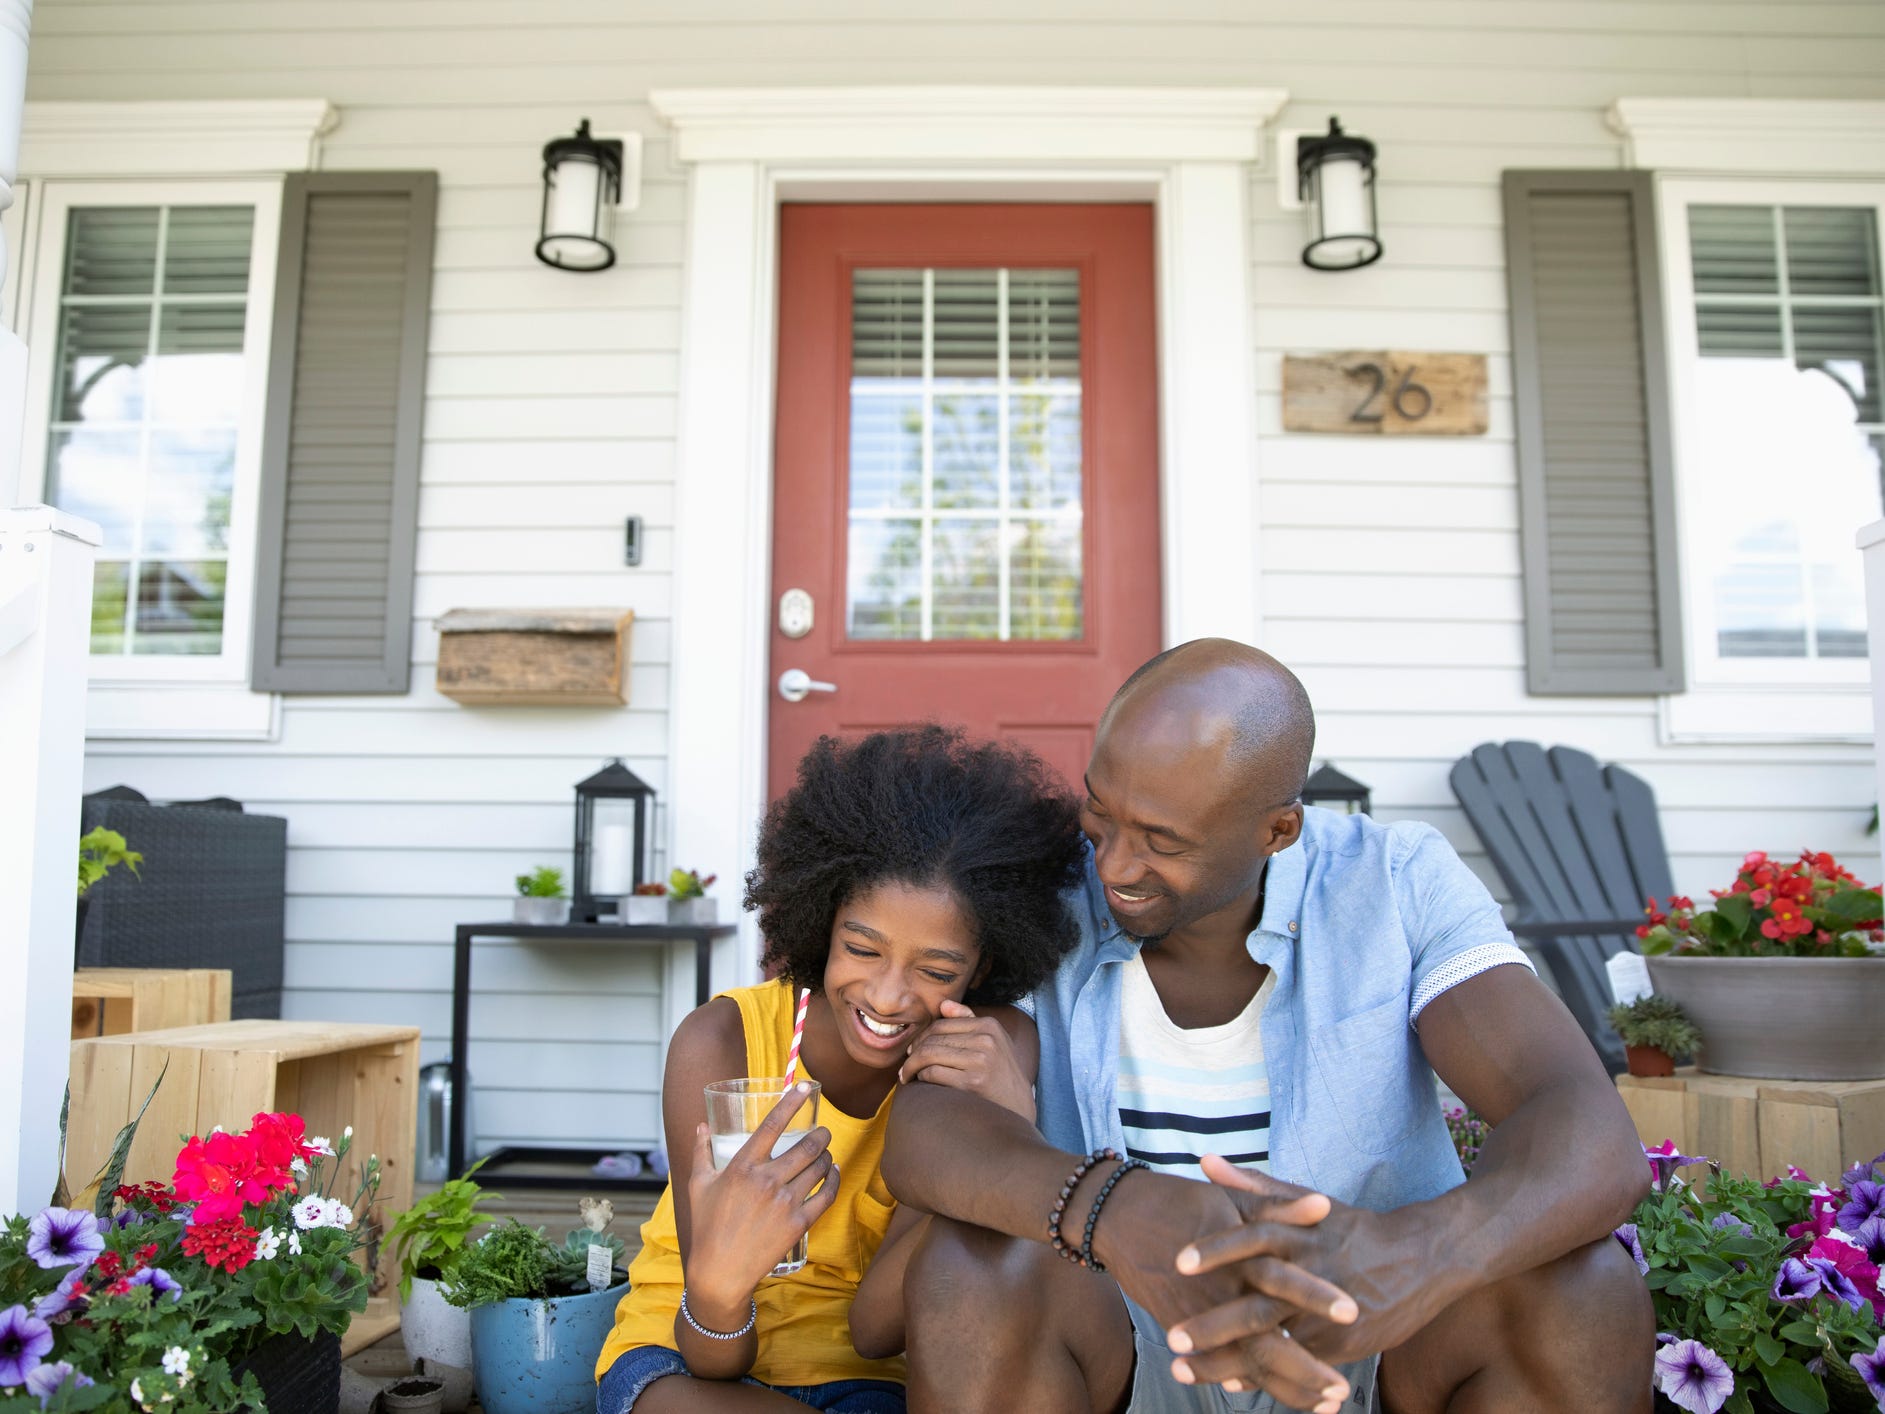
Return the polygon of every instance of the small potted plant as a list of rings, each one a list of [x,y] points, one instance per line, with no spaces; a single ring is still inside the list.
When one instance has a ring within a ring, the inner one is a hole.
[[[562,871],[545,865],[516,878],[518,898],[514,900],[513,919],[518,923],[542,925],[560,925],[568,920],[569,900],[565,897]]]
[[[89,890],[104,878],[113,867],[122,865],[137,877],[143,854],[127,849],[127,842],[121,833],[100,826],[83,835],[79,842],[79,849],[75,937],[82,937],[89,904]]]
[[[1642,1077],[1671,1076],[1678,1062],[1696,1054],[1701,1046],[1701,1034],[1675,1000],[1652,993],[1612,1007],[1607,1014],[1609,1022],[1623,1040],[1630,1074]]]
[[[386,1234],[400,1267],[401,1335],[409,1359],[445,1381],[445,1408],[462,1409],[470,1396],[473,1364],[468,1310],[449,1303],[444,1294],[472,1229],[486,1219],[479,1206],[498,1196],[485,1190],[471,1177],[483,1163],[481,1159],[460,1178],[449,1180],[396,1216]]]
[[[477,1397],[487,1414],[540,1414],[543,1410],[588,1409],[594,1402],[594,1364],[627,1283],[624,1242],[606,1230],[613,1215],[608,1201],[583,1201],[584,1226],[571,1231],[563,1244],[551,1243],[539,1229],[508,1219],[461,1252],[446,1299],[469,1310]]]
[[[640,884],[622,901],[623,921],[628,924],[664,924],[668,922],[667,885],[657,881]]]
[[[669,906],[669,922],[676,925],[697,926],[713,924],[716,920],[715,900],[706,896],[706,892],[716,881],[717,875],[700,876],[697,871],[676,868],[671,872],[668,882]]]

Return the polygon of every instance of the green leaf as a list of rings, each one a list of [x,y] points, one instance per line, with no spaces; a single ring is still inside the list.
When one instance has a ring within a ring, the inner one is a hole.
[[[167,1073],[169,1061],[167,1057],[163,1068],[132,1119],[120,1130],[106,1163],[87,1190],[91,1197],[91,1206],[95,1216],[102,1221],[110,1221],[115,1190],[120,1186],[129,1151],[139,1124]],[[82,1202],[86,1196],[83,1192],[78,1199]]]
[[[1778,1363],[1784,1356],[1784,1346],[1770,1334],[1763,1332],[1757,1334],[1754,1339],[1755,1352],[1761,1364],[1770,1366]]]
[[[1779,1336],[1792,1343],[1809,1347],[1816,1347],[1821,1344],[1817,1327],[1811,1322],[1802,1319],[1789,1322],[1778,1329]]]
[[[1735,1390],[1729,1397],[1724,1407],[1728,1414],[1754,1414],[1752,1403],[1746,1391],[1737,1386]]]
[[[1776,1362],[1761,1364],[1759,1368],[1768,1391],[1776,1401],[1793,1414],[1826,1414],[1829,1407],[1822,1383],[1799,1362],[1789,1357]]]
[[[1747,932],[1752,918],[1752,905],[1748,895],[1729,893],[1715,901],[1714,913],[1733,929],[1732,937],[1738,938]]]

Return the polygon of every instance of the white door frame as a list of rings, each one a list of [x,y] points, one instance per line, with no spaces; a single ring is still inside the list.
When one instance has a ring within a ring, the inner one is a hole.
[[[772,464],[778,208],[782,201],[1149,200],[1156,209],[1164,642],[1212,634],[1255,642],[1258,630],[1255,378],[1247,191],[1270,151],[1264,132],[1287,98],[1281,89],[1079,88],[662,89],[649,100],[674,131],[675,157],[689,172],[678,443],[668,858],[683,866],[720,871],[736,904],[765,800]],[[714,959],[717,987],[751,981],[751,920]],[[670,985],[670,1028],[685,1013],[692,988]]]

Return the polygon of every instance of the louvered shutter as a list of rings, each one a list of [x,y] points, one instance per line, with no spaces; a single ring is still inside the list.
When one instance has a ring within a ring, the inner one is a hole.
[[[1680,691],[1684,684],[1667,372],[1651,175],[1644,171],[1509,171],[1504,186],[1518,453],[1528,678],[1533,694],[1642,694]]]
[[[287,693],[403,693],[408,689],[420,442],[437,180],[430,172],[291,174],[285,186],[264,442],[252,687]]]

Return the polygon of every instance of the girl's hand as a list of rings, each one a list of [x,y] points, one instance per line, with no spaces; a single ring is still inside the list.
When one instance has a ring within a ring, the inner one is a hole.
[[[977,1017],[969,1007],[946,999],[941,1005],[942,1017],[932,1023],[912,1047],[898,1074],[904,1084],[919,1079],[968,1091],[998,1104],[1033,1124],[1036,1117],[1032,1085],[1023,1069],[1012,1039],[1000,1023],[990,1017]]]
[[[770,1155],[810,1092],[797,1089],[784,1095],[723,1170],[714,1170],[709,1125],[699,1124],[689,1183],[692,1240],[685,1268],[691,1307],[745,1310],[747,1299],[760,1282],[837,1198],[839,1173],[828,1151],[830,1131],[818,1126],[775,1158]]]

